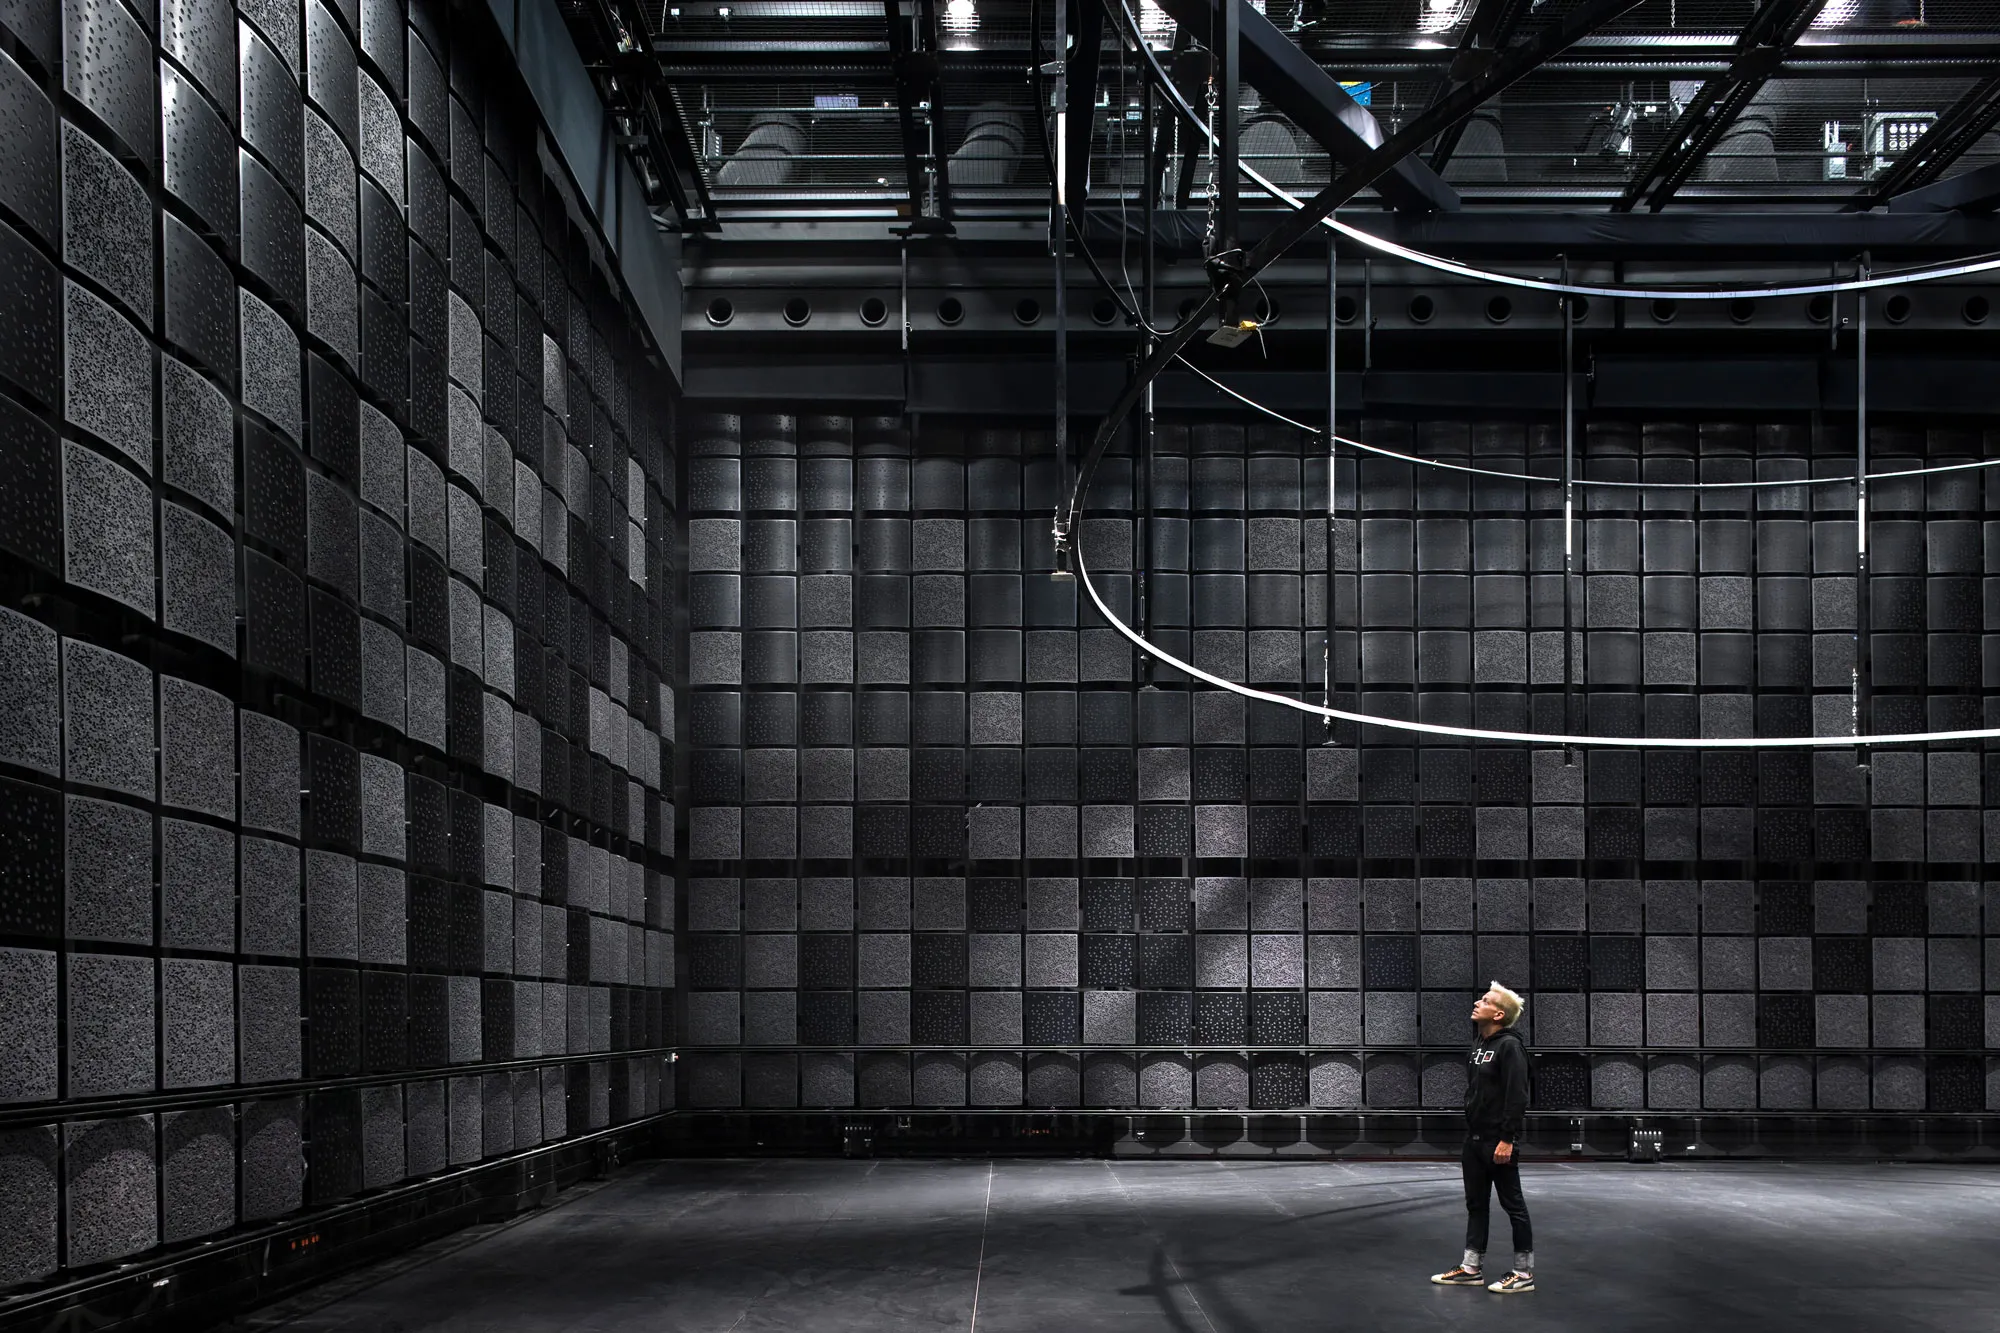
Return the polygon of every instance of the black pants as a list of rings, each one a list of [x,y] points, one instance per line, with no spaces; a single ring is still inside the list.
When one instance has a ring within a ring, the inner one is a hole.
[[[1483,1254],[1488,1246],[1491,1193],[1497,1191],[1502,1207],[1512,1223],[1513,1248],[1517,1252],[1530,1252],[1533,1248],[1531,1224],[1520,1181],[1517,1144],[1514,1156],[1504,1165],[1493,1162],[1495,1139],[1469,1135],[1462,1154],[1462,1171],[1468,1215],[1465,1248]]]

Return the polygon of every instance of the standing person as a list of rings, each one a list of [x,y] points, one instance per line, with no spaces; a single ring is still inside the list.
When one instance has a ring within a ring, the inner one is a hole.
[[[1467,1135],[1461,1161],[1468,1220],[1464,1254],[1460,1266],[1430,1279],[1439,1285],[1484,1286],[1493,1293],[1516,1294],[1535,1290],[1532,1231],[1520,1180],[1517,1148],[1529,1099],[1529,1068],[1525,1044],[1515,1028],[1525,1007],[1521,996],[1496,981],[1475,1003],[1470,1013],[1480,1037],[1470,1053],[1465,1108]],[[1490,1194],[1496,1190],[1510,1220],[1515,1253],[1511,1272],[1497,1281],[1487,1282],[1483,1267],[1489,1227]]]

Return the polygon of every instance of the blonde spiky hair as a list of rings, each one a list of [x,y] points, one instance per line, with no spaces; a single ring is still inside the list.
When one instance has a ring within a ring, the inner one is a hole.
[[[1490,993],[1496,997],[1496,1001],[1505,1016],[1504,1027],[1511,1028],[1518,1023],[1525,1009],[1525,1001],[1518,993],[1495,980],[1490,987]]]

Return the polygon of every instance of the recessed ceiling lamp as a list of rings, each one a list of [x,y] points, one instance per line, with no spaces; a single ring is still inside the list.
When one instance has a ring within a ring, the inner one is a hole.
[[[1814,29],[1825,29],[1845,26],[1853,20],[1860,8],[1860,0],[1828,0],[1820,12],[1813,20],[1810,26]]]
[[[950,32],[961,34],[969,33],[977,29],[979,20],[974,0],[948,0],[943,14],[943,26]]]
[[[1441,33],[1456,27],[1464,18],[1469,5],[1469,0],[1424,0],[1419,22],[1419,30],[1425,33]]]

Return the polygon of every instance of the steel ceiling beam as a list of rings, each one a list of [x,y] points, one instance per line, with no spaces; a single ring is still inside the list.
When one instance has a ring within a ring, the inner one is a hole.
[[[1071,209],[1081,208],[1087,200],[1104,30],[1104,12],[1100,0],[1055,0],[1071,4],[1070,23],[1074,39],[1070,53],[1056,52],[1055,59],[1066,60],[1065,154],[1068,178],[1065,183],[1065,197]]]
[[[679,79],[782,79],[833,75],[879,75],[880,61],[890,51],[886,40],[777,36],[758,38],[656,38],[651,46],[668,76]],[[1994,32],[1919,31],[1887,33],[1810,32],[1785,55],[1785,76],[1803,78],[1984,71],[2000,60],[2000,24]],[[1735,34],[1677,34],[1672,36],[1614,33],[1599,36],[1551,58],[1537,73],[1576,77],[1603,76],[1708,77],[1726,73],[1737,49]],[[1337,77],[1437,76],[1458,58],[1458,51],[1429,39],[1382,34],[1337,39],[1302,34],[1300,48]],[[948,70],[1016,75],[1027,55],[1026,42],[996,42],[978,47],[940,52],[942,63]]]
[[[1894,207],[1895,198],[1930,185],[2000,122],[2000,73],[1979,81],[1933,123],[1856,207],[1868,208],[1887,203]]]
[[[1462,77],[1461,71],[1470,69],[1483,53],[1491,53],[1511,41],[1522,19],[1531,9],[1533,0],[1480,0],[1455,51],[1449,68],[1454,79]],[[1470,122],[1469,119],[1456,122],[1440,134],[1434,144],[1429,161],[1432,170],[1442,174]],[[1441,81],[1433,93],[1432,105],[1448,92],[1449,83]]]
[[[1380,124],[1341,87],[1339,81],[1254,8],[1244,5],[1240,20],[1240,65],[1243,81],[1258,90],[1264,100],[1318,142],[1343,168],[1354,169],[1387,139]],[[1421,160],[1405,157],[1372,183],[1376,193],[1396,209],[1421,212],[1457,209],[1459,195]],[[1221,27],[1221,0],[1162,0],[1160,8],[1197,39]]]
[[[1762,88],[1781,69],[1789,51],[1806,31],[1827,0],[1766,0],[1739,38],[1728,72],[1705,83],[1668,132],[1665,142],[1631,179],[1613,206],[1616,211],[1629,211],[1644,197],[1650,211],[1661,210]]]
[[[621,0],[584,0],[580,4],[562,7],[571,33],[608,112],[618,124],[620,143],[651,168],[640,177],[651,176],[656,184],[647,203],[656,204],[663,193],[686,229],[713,229],[714,211],[697,155],[680,112],[649,49],[643,17],[627,11]]]
[[[944,157],[935,142],[940,118],[939,95],[938,29],[935,0],[883,0],[896,95],[912,231],[949,232],[951,228],[950,192]]]

